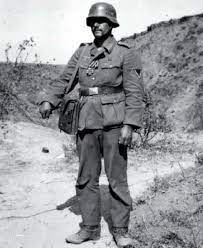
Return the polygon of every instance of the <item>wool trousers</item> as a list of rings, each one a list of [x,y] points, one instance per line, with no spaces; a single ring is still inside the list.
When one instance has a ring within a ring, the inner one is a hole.
[[[99,179],[101,171],[101,159],[104,158],[104,162],[105,172],[109,183],[110,209],[110,213],[113,227],[117,227],[128,228],[130,213],[132,206],[132,202],[128,188],[127,177],[127,147],[119,144],[118,142],[120,135],[121,127],[113,128],[94,130],[84,130],[77,133],[77,149],[80,163],[76,185],[76,192],[78,197],[80,209],[81,212],[83,225],[92,226],[100,225],[101,215],[101,204],[99,183]]]

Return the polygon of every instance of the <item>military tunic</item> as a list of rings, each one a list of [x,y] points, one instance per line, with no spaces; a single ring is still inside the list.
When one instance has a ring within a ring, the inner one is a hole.
[[[88,129],[99,129],[108,126],[123,124],[128,124],[139,128],[142,124],[143,100],[143,87],[140,57],[136,53],[135,49],[130,47],[126,44],[117,42],[113,36],[110,36],[105,42],[102,49],[98,50],[94,43],[90,44],[87,48],[81,60],[77,77],[80,87],[99,87],[103,86],[122,87],[124,91],[120,94],[98,95],[84,97],[81,102],[81,106],[79,122],[79,130]],[[59,104],[65,92],[69,92],[73,88],[68,83],[76,65],[78,59],[83,49],[83,44],[76,51],[71,58],[60,78],[52,82],[48,94],[43,100],[52,103],[55,107]],[[89,66],[93,61],[97,61],[97,67],[92,69],[91,73],[89,73],[91,69]]]
[[[104,43],[102,47],[98,49],[94,42],[88,45],[83,54],[79,67],[76,80],[73,84],[77,81],[82,89],[86,89],[92,87],[112,87],[121,89],[119,93],[85,96],[81,98],[79,121],[79,130],[77,136],[77,147],[80,164],[76,186],[76,190],[79,201],[83,224],[92,226],[99,225],[101,217],[100,206],[101,208],[100,199],[99,178],[101,171],[101,158],[104,157],[105,171],[109,182],[110,204],[110,211],[113,227],[128,227],[130,212],[132,203],[128,188],[127,179],[127,146],[119,145],[118,140],[120,136],[122,125],[127,124],[136,129],[142,126],[142,114],[144,105],[143,100],[143,87],[141,66],[141,62],[139,57],[134,49],[125,44],[117,42],[112,35]],[[57,107],[65,93],[70,92],[73,88],[69,81],[84,47],[82,44],[73,55],[59,79],[53,81],[47,94],[42,101],[48,101],[55,107]]]

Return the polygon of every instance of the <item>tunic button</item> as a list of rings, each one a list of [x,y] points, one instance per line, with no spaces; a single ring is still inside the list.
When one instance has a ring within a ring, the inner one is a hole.
[[[92,80],[95,80],[95,77],[92,77]]]

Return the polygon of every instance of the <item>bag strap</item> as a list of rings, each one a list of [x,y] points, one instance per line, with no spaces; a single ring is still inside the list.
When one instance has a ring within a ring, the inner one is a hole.
[[[74,89],[77,83],[78,82],[74,82],[75,79],[79,68],[80,63],[85,51],[88,46],[88,43],[86,43],[80,55],[76,64],[74,72],[73,72],[69,82],[68,85],[71,87],[66,88],[65,93],[66,94],[67,94]]]

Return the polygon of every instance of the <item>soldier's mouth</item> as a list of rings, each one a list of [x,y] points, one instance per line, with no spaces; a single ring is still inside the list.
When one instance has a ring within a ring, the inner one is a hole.
[[[94,32],[101,32],[103,31],[99,29],[95,29]]]

